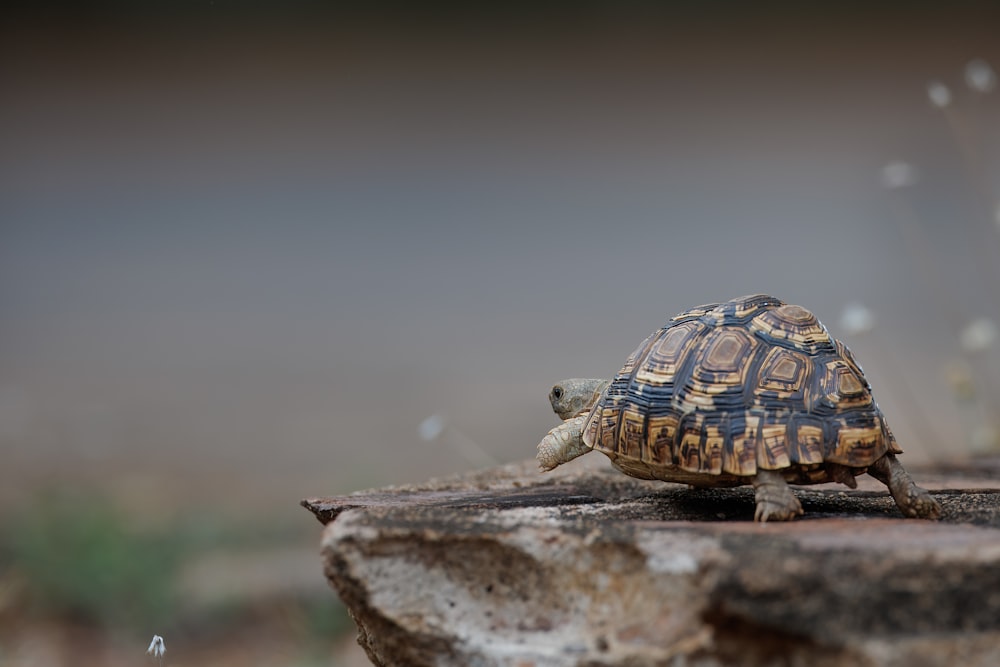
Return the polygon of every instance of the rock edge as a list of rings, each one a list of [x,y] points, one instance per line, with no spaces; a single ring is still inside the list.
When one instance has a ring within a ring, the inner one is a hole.
[[[1000,665],[1000,459],[914,472],[917,481],[931,490],[944,509],[941,522],[904,520],[877,482],[852,492],[833,486],[795,488],[807,513],[805,519],[785,524],[754,525],[751,489],[690,490],[680,485],[635,480],[614,471],[597,457],[588,457],[543,477],[529,461],[415,486],[389,488],[301,502],[325,524],[321,550],[326,575],[359,626],[359,641],[375,665],[517,665],[521,666],[660,665],[984,665]]]

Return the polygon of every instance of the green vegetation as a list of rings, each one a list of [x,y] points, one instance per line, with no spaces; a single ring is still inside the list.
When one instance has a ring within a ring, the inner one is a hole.
[[[174,580],[186,551],[183,541],[161,533],[147,532],[129,522],[122,512],[100,497],[67,495],[47,496],[36,504],[33,510],[12,519],[5,527],[1,555],[4,571],[10,571],[24,583],[29,613],[42,616],[71,619],[111,629],[145,631],[149,628],[160,627],[172,618],[176,602],[172,593]]]
[[[0,526],[0,584],[14,582],[25,619],[61,621],[90,626],[104,635],[132,635],[144,640],[155,631],[168,639],[182,635],[192,642],[242,634],[253,628],[268,627],[287,637],[308,654],[322,655],[329,651],[330,641],[352,627],[345,609],[323,583],[318,558],[316,566],[316,595],[276,591],[274,600],[240,596],[211,602],[183,599],[182,570],[204,556],[224,552],[237,554],[293,545],[303,536],[282,523],[265,530],[251,524],[236,525],[208,512],[147,526],[134,519],[118,505],[95,493],[60,494],[46,493],[27,510],[6,519]]]

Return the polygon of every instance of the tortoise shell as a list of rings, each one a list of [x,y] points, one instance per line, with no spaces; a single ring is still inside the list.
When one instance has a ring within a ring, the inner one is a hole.
[[[672,318],[668,325],[653,333],[632,353],[590,413],[583,430],[584,444],[607,455],[618,468],[632,476],[709,485],[743,484],[760,469],[783,471],[787,479],[797,483],[848,482],[887,453],[901,452],[870,391],[870,385],[846,345],[832,338],[812,312],[767,295],[753,295],[693,308]]]

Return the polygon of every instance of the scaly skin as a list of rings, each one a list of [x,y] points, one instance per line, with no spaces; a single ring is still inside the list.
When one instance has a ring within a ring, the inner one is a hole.
[[[589,412],[599,399],[611,381],[606,379],[591,379],[571,378],[558,383],[550,390],[549,399],[555,413],[561,418],[567,421],[552,429],[538,445],[537,459],[542,470],[548,471],[592,450],[582,441],[582,430]]]
[[[793,493],[780,472],[768,470],[759,469],[752,482],[754,487],[756,506],[754,520],[765,524],[769,520],[776,521],[787,521],[803,514],[803,510],[800,503]]]
[[[916,485],[893,454],[887,454],[872,465],[868,467],[868,473],[888,486],[890,493],[904,516],[912,518],[935,519],[940,517],[941,507],[926,490]]]
[[[582,442],[582,432],[588,415],[580,415],[564,422],[550,431],[538,445],[536,458],[542,471],[550,471],[556,467],[592,450]]]
[[[561,419],[566,420],[590,411],[593,406],[599,399],[611,381],[607,379],[588,379],[572,378],[560,382],[553,386],[549,395],[549,399],[554,411]]]

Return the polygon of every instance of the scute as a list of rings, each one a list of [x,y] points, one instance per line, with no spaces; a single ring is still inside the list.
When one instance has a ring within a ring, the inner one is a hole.
[[[642,459],[653,465],[666,466],[673,464],[673,451],[677,436],[678,429],[680,425],[680,415],[671,409],[657,416],[650,415],[647,422],[646,445],[646,456]]]
[[[711,304],[706,304],[689,309],[671,318],[671,322],[677,323],[683,321],[702,317],[716,308],[721,304],[713,303]]]
[[[636,372],[636,379],[640,388],[657,387],[673,383],[680,361],[684,359],[691,347],[698,342],[700,333],[705,330],[705,326],[697,322],[687,321],[660,331],[662,335],[658,336],[652,343],[645,361]]]
[[[857,375],[855,371],[842,359],[836,358],[826,363],[821,381],[823,392],[820,402],[824,408],[834,411],[849,408],[866,408],[873,405],[873,400],[867,381]]]
[[[754,318],[748,327],[766,342],[811,354],[821,352],[836,353],[834,342],[826,329],[812,313],[798,306],[783,305],[763,312]]]
[[[751,295],[723,303],[699,306],[673,317],[666,326],[651,335],[630,356],[588,418],[583,435],[585,444],[608,455],[618,468],[649,478],[671,479],[672,470],[704,476],[706,485],[713,479],[733,483],[756,474],[758,469],[792,471],[800,481],[828,481],[823,464],[862,468],[899,448],[872,396],[866,379],[847,347],[832,338],[812,312],[766,295]]]
[[[723,329],[706,345],[700,366],[704,370],[725,375],[739,374],[743,361],[751,343],[746,335],[737,329]]]
[[[767,408],[778,409],[782,408],[799,411],[806,411],[806,398],[814,372],[814,365],[810,356],[791,350],[776,346],[770,347],[761,365],[760,371],[751,377],[754,386],[747,389],[753,393],[755,404]]]
[[[781,301],[771,296],[760,294],[740,297],[718,305],[705,315],[718,325],[731,324],[737,324],[741,325],[754,316],[773,307],[784,305]]]

